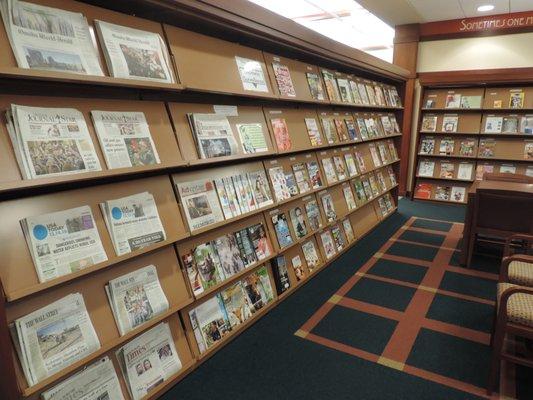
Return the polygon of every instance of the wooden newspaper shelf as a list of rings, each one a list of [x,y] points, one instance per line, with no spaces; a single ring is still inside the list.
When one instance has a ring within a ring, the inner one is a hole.
[[[490,87],[485,88],[485,96],[483,106],[484,109],[494,111],[500,111],[498,110],[506,111],[511,110],[514,112],[519,112],[523,110],[533,110],[533,87],[502,87],[498,88]],[[518,104],[512,104],[511,98],[515,98],[520,99]]]
[[[460,88],[438,89],[428,89],[424,91],[421,104],[422,110],[441,110],[453,112],[458,111],[473,111],[481,109],[482,107],[484,97],[484,87],[478,88]],[[470,104],[470,107],[465,107],[465,104],[460,103],[463,96],[478,96],[478,104]],[[460,96],[459,100],[459,104],[455,104],[450,101],[452,96]],[[428,108],[429,102],[432,102],[432,106]]]

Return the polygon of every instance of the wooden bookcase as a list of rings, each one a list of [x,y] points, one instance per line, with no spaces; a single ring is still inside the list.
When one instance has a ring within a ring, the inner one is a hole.
[[[533,175],[533,132],[526,133],[521,125],[526,116],[533,116],[533,88],[518,84],[497,86],[498,82],[472,84],[468,86],[451,86],[447,84],[424,86],[421,98],[416,155],[413,174],[412,198],[417,199],[461,203],[466,203],[468,190],[472,182],[483,179],[484,172],[496,172]],[[518,98],[518,104],[512,104],[514,98]]]
[[[0,217],[0,250],[4,256],[0,276],[0,389],[7,400],[32,399],[106,355],[112,360],[126,400],[131,399],[115,353],[123,345],[161,322],[168,322],[182,366],[176,374],[158,385],[144,399],[155,399],[333,261],[397,209],[399,160],[390,153],[389,142],[400,153],[401,133],[387,134],[381,130],[378,136],[363,140],[358,127],[356,140],[342,138],[347,134],[346,120],[357,127],[357,118],[379,118],[383,115],[394,115],[400,125],[404,108],[339,101],[328,97],[322,74],[325,64],[334,77],[384,87],[395,87],[402,95],[407,72],[375,60],[377,67],[370,66],[368,56],[353,50],[352,56],[325,56],[319,45],[305,51],[292,43],[276,42],[276,50],[266,44],[268,33],[242,28],[251,22],[239,16],[215,29],[206,20],[219,24],[222,19],[219,8],[208,6],[209,14],[183,12],[181,0],[165,5],[167,12],[187,16],[187,21],[197,22],[195,28],[167,24],[170,19],[145,10],[159,10],[163,3],[146,1],[113,5],[115,11],[73,0],[33,0],[34,3],[81,13],[86,16],[105,76],[101,77],[18,68],[2,21],[0,25],[0,47],[5,55],[0,61],[0,101],[1,110],[8,110],[12,104],[42,107],[73,108],[83,113],[102,171],[24,181],[16,160],[3,113],[0,119]],[[99,350],[30,387],[26,381],[8,327],[14,320],[76,291],[81,293],[101,345]],[[189,228],[184,207],[174,185],[195,180],[208,180],[262,170],[274,197],[268,169],[280,165],[287,174],[296,164],[317,163],[322,185],[265,206],[193,231]],[[43,283],[39,282],[20,223],[24,218],[85,205],[90,207],[107,257],[106,261]],[[262,268],[266,267],[274,293],[273,301],[200,355],[188,312],[234,283]],[[262,223],[272,250],[270,255],[195,297],[181,257],[199,245],[258,223]],[[95,29],[95,19],[157,33],[166,43],[175,83],[169,84],[111,77]],[[108,169],[90,114],[91,110],[144,112],[160,161],[157,165]],[[98,203],[146,191],[153,194],[166,235],[166,240],[121,256],[116,254]],[[105,290],[108,281],[148,265],[154,265],[170,308],[120,337]],[[239,149],[231,156],[201,159],[187,115],[195,113],[221,113],[226,115]],[[290,219],[290,211],[313,200],[317,202],[323,225],[311,231],[306,213],[307,233],[298,238]],[[266,91],[244,90],[235,57],[253,60],[260,64],[266,85]],[[237,124],[260,124],[265,137],[266,152],[245,154],[238,134]],[[326,157],[354,158],[357,168],[356,174],[327,183],[321,160]],[[291,288],[277,296],[272,263],[280,255],[286,258]],[[294,242],[280,249],[271,217],[278,213],[285,213]],[[320,235],[337,227],[346,244],[327,260]],[[296,96],[280,94],[272,63],[278,63],[288,68]],[[370,179],[377,180],[381,173],[385,186],[371,196],[359,199],[355,193],[360,182]],[[278,149],[272,119],[285,119],[291,147]],[[307,73],[317,74],[325,99],[315,100],[310,90]],[[309,138],[305,118],[315,119],[322,144],[314,147]],[[337,217],[330,222],[326,220],[321,198],[328,194],[332,197]],[[301,246],[314,244],[318,258],[317,266],[308,265]],[[335,127],[336,140],[331,144],[326,140],[322,119],[330,119]],[[350,209],[344,196],[347,187],[352,191],[357,207]],[[348,242],[342,222],[350,220],[354,239]],[[296,277],[292,263],[299,256],[303,276]],[[237,42],[236,37],[255,43],[253,48]],[[386,211],[381,205],[385,197],[392,206]],[[512,138],[517,147],[525,138]],[[377,165],[371,152],[377,152],[380,161]],[[380,145],[386,150],[387,157],[380,156]]]

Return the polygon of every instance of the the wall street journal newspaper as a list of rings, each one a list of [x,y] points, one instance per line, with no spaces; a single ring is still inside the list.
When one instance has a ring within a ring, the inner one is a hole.
[[[7,34],[19,67],[24,68],[103,76],[97,51],[91,36],[86,18],[81,14],[21,1],[13,0],[0,0],[0,9]]]
[[[173,84],[174,80],[170,67],[170,62],[167,49],[165,43],[159,34],[118,25],[98,20],[95,20],[96,29],[102,44],[104,54],[110,73],[113,77],[164,82]]]
[[[149,127],[143,112],[101,111],[93,110],[91,113],[100,144],[103,151],[106,162],[109,169],[151,165],[159,164],[160,162],[156,147],[150,133]]]
[[[106,356],[50,389],[41,394],[42,400],[122,400],[124,399],[115,369],[111,360]]]
[[[117,199],[109,200],[100,204],[101,209],[108,229],[110,233],[117,255],[123,255],[135,250],[141,249],[154,243],[163,241],[167,238],[161,222],[153,195],[147,192],[137,194]]]
[[[106,285],[106,289],[116,322],[121,335],[123,335],[157,315],[169,309],[169,303],[161,287],[158,277],[156,268],[153,264],[124,275],[112,280]]]
[[[23,370],[29,385],[32,386],[49,376],[65,368],[100,348],[100,343],[91,321],[81,294],[75,293],[67,296],[14,321],[13,335]]]
[[[103,247],[91,210],[88,205],[75,208],[27,218],[20,221],[37,273],[40,283],[80,270],[107,260],[107,256]]]
[[[102,170],[90,136],[83,114],[77,110],[66,108],[46,108],[23,106],[12,104],[6,115],[9,133],[20,169],[25,179],[31,179]]]
[[[157,386],[177,372],[181,369],[182,365],[176,350],[168,323],[161,323],[153,328],[134,339],[118,350],[116,354],[133,400],[140,399]]]

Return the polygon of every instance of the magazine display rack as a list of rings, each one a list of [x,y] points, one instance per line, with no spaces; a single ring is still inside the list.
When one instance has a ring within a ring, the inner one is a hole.
[[[533,88],[526,86],[483,87],[481,83],[470,87],[456,87],[452,88],[428,87],[424,89],[421,102],[417,151],[412,191],[413,198],[418,199],[451,202],[466,203],[470,182],[483,179],[483,174],[493,172],[529,175],[533,175]]]
[[[0,271],[0,390],[7,400],[38,399],[42,394],[105,356],[112,360],[125,400],[132,399],[115,351],[160,323],[167,322],[182,366],[179,371],[153,388],[142,400],[155,399],[307,281],[395,211],[398,197],[397,183],[389,177],[389,166],[398,179],[398,158],[379,165],[374,164],[371,149],[390,141],[400,153],[400,133],[366,139],[326,141],[321,118],[338,119],[357,125],[356,119],[393,115],[401,125],[402,107],[357,104],[329,98],[319,60],[324,60],[323,49],[307,50],[294,43],[278,42],[280,55],[260,39],[255,49],[225,40],[237,31],[248,39],[246,43],[261,37],[260,31],[248,31],[242,23],[257,23],[235,15],[240,22],[218,24],[222,18],[183,10],[180,2],[144,1],[112,5],[122,13],[71,0],[29,0],[37,4],[80,13],[86,17],[104,77],[19,68],[2,21],[0,25],[0,48],[5,56],[0,59],[0,78],[8,84],[0,90],[0,110],[9,110],[12,104],[48,108],[74,108],[83,114],[101,169],[97,171],[35,179],[23,179],[7,127],[5,112],[0,119],[0,213],[3,222],[0,228],[0,251],[5,256]],[[100,349],[31,386],[27,382],[9,327],[15,320],[77,291],[83,296],[88,313],[101,345]],[[27,218],[82,206],[90,206],[107,260],[45,282],[40,282],[20,221]],[[264,206],[194,230],[187,223],[187,212],[175,184],[229,177],[262,170],[274,201]],[[197,246],[261,222],[272,249],[271,254],[195,297],[182,257]],[[160,35],[167,47],[174,84],[111,77],[97,31],[95,19]],[[236,283],[264,269],[274,292],[273,299],[202,354],[198,348],[189,312]],[[90,113],[94,110],[143,113],[160,160],[158,164],[109,169]],[[99,204],[143,192],[153,195],[166,236],[164,240],[118,257]],[[121,336],[105,286],[109,281],[153,264],[170,308]],[[237,152],[228,156],[202,159],[197,144],[197,136],[188,118],[189,114],[221,114],[226,116],[234,135]],[[402,93],[407,73],[393,66],[367,69],[356,51],[354,57],[328,57],[328,70],[333,77],[371,85],[398,89]],[[323,184],[277,202],[269,168],[282,167],[284,173],[296,173],[295,165],[316,165],[316,173]],[[354,176],[327,183],[321,160],[325,157],[344,157],[347,153],[362,158],[366,168]],[[355,196],[355,182],[382,171],[386,188],[349,210],[343,189],[350,187]],[[289,212],[296,207],[303,209],[310,200],[316,201],[323,224],[318,230],[311,230],[306,212],[307,233],[298,239]],[[246,154],[238,129],[242,124],[259,124],[264,135],[266,151]],[[328,258],[320,234],[338,225],[346,243],[343,249]],[[279,256],[285,256],[291,287],[278,296],[272,262]],[[187,24],[198,21],[199,33],[162,23],[172,20],[149,11],[161,8],[186,15]],[[277,213],[285,213],[293,241],[289,246],[279,247],[272,218]],[[281,92],[274,70],[276,64],[287,67],[295,92],[294,96]],[[317,266],[308,266],[302,246],[310,242],[314,244],[318,258]],[[328,222],[324,213],[322,198],[329,194],[337,216]],[[312,74],[323,93],[324,99],[318,101],[311,91],[307,73]],[[283,119],[286,125],[285,143],[279,144],[274,119]],[[306,117],[316,122],[315,137],[323,144],[312,146]],[[349,243],[342,223],[343,219],[350,219],[354,237]],[[304,276],[296,277],[291,261],[299,256]],[[254,73],[243,78],[243,67],[251,60],[248,68]],[[381,199],[386,196],[392,206],[384,211]],[[217,27],[203,25],[212,17]]]

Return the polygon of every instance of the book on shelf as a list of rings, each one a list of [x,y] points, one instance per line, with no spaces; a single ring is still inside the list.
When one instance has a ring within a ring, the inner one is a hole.
[[[119,380],[112,362],[107,355],[101,359],[87,366],[78,372],[49,389],[41,393],[42,400],[71,400],[75,399],[92,400],[124,400]]]
[[[344,156],[344,161],[345,161],[348,174],[349,177],[353,177],[358,175],[359,174],[357,168],[355,159],[352,153],[345,153]]]
[[[365,121],[363,118],[356,118],[357,127],[358,127],[360,134],[362,140],[368,140],[369,136],[366,126]]]
[[[285,119],[281,118],[275,118],[270,120],[271,122],[277,147],[279,151],[286,151],[291,150],[292,144],[287,125]]]
[[[74,293],[66,296],[15,320],[10,327],[15,347],[27,382],[30,387],[73,364],[99,349],[100,343],[86,308],[83,296],[79,293]]]
[[[509,104],[509,108],[516,109],[522,109],[524,104],[525,93],[522,91],[511,91],[510,93]]]
[[[485,121],[484,132],[485,133],[502,133],[503,118],[504,117],[498,116],[487,116]]]
[[[333,162],[337,176],[338,180],[343,180],[347,178],[347,169],[342,157],[340,156],[333,156]]]
[[[333,119],[327,118],[322,118],[321,120],[325,137],[328,144],[333,144],[337,142],[336,127],[334,122]]]
[[[101,171],[100,162],[95,150],[84,116],[80,111],[70,108],[54,108],[32,107],[13,104],[6,112],[7,129],[23,179],[31,179],[62,176],[86,172]]]
[[[515,174],[516,172],[516,165],[512,164],[501,164],[499,168],[499,173],[506,173]]]
[[[450,93],[446,95],[445,106],[445,108],[460,108],[461,102],[461,98],[462,98],[461,94],[454,93]]]
[[[91,113],[95,128],[106,163],[109,169],[134,167],[139,166],[146,166],[160,164],[159,156],[154,142],[151,135],[144,113],[140,112],[106,111],[92,110]]]
[[[483,157],[487,158],[494,157],[494,153],[496,144],[496,141],[492,139],[481,139],[479,143],[478,156],[479,157]]]
[[[279,91],[282,96],[292,97],[296,97],[296,92],[293,84],[288,66],[282,64],[278,62],[273,62],[272,66]]]
[[[280,248],[284,248],[292,244],[293,241],[286,216],[284,213],[277,213],[279,214],[272,215],[271,219],[273,224],[276,235],[278,242]]]
[[[272,267],[277,294],[280,295],[285,292],[289,289],[291,285],[287,267],[286,260],[284,255],[276,256],[272,261]]]
[[[454,202],[463,202],[465,201],[466,189],[465,187],[455,186],[454,185],[451,189],[450,200]]]
[[[370,105],[370,102],[369,97],[367,92],[366,87],[362,82],[358,82],[357,85],[359,94],[362,101],[363,105]]]
[[[189,182],[175,183],[179,196],[181,200],[182,208],[187,220],[189,228],[191,232],[224,220],[224,216],[220,206],[216,189],[212,180],[197,180]]]
[[[348,210],[352,210],[356,208],[357,206],[353,193],[350,186],[348,185],[347,185],[342,188],[343,189],[343,193],[347,206]]]
[[[472,180],[472,175],[474,168],[474,164],[470,163],[462,162],[458,164],[457,179],[464,180]]]
[[[322,139],[317,122],[315,118],[305,118],[305,122],[307,130],[307,131],[310,141],[312,147],[320,146],[323,144]]]
[[[460,108],[471,109],[477,109],[481,108],[482,104],[482,96],[480,95],[463,95],[461,98],[460,104]]]
[[[341,229],[339,225],[335,225],[331,228],[331,232],[337,251],[341,251],[345,248],[346,244],[345,239],[342,233]]]
[[[188,312],[191,324],[200,354],[202,354],[226,336],[231,330],[231,326],[221,296],[217,294],[206,301],[196,306]]]
[[[448,156],[453,155],[454,151],[455,143],[454,139],[444,138],[440,141],[439,150],[439,154],[442,155],[446,155]]]
[[[96,31],[102,45],[102,49],[110,75],[117,78],[133,79],[169,83],[174,83],[171,63],[164,39],[157,33],[145,31],[98,20],[94,20]]]
[[[246,154],[253,154],[265,152],[269,150],[266,142],[265,135],[263,131],[262,124],[258,123],[248,123],[244,124],[236,124],[237,131],[239,135],[243,153]]]
[[[350,85],[348,80],[343,78],[337,78],[337,83],[339,91],[341,101],[347,103],[352,103],[354,102],[351,94],[351,90]]]
[[[451,191],[451,187],[447,186],[441,186],[437,185],[435,191],[435,199],[438,200],[445,201],[449,201],[450,199]]]
[[[303,194],[311,190],[311,184],[309,175],[305,163],[297,163],[292,165],[293,170],[296,183],[299,192]]]
[[[317,201],[313,198],[305,203],[305,207],[308,221],[309,221],[309,227],[311,231],[316,231],[322,227],[322,220],[319,208]]]
[[[504,133],[509,133],[514,134],[518,133],[519,124],[519,120],[517,116],[504,116],[503,119],[501,132]]]
[[[460,156],[471,157],[475,156],[474,151],[475,153],[475,149],[476,141],[477,140],[468,138],[469,139],[462,139],[459,144],[459,154]]]
[[[442,123],[442,131],[448,133],[453,133],[457,132],[458,123],[459,117],[456,115],[444,115]]]
[[[238,154],[238,149],[234,134],[226,115],[213,113],[209,114],[203,113],[188,113],[187,115],[200,158],[205,159],[235,155]]]
[[[291,264],[297,281],[301,281],[302,280],[306,277],[306,273],[303,266],[301,258],[299,254],[298,254],[291,258]]]
[[[414,197],[420,199],[431,199],[432,193],[432,185],[427,183],[418,183],[415,188],[415,192]]]
[[[240,325],[252,316],[252,313],[247,301],[243,285],[241,281],[237,281],[220,292],[220,296],[224,306],[229,323],[232,329]]]
[[[482,180],[485,173],[493,173],[494,171],[494,165],[488,164],[478,164],[476,168],[476,175],[475,179],[479,181]]]
[[[335,210],[334,205],[331,194],[327,193],[323,195],[322,194],[321,199],[325,215],[328,223],[335,221],[337,219],[337,215]]]
[[[341,102],[339,90],[337,84],[336,78],[335,78],[334,74],[326,70],[322,70],[322,74],[327,93],[330,101]]]
[[[533,141],[524,141],[524,159],[527,160],[533,160]]]
[[[520,133],[527,134],[533,134],[533,115],[525,115],[521,117],[520,122]]]
[[[302,207],[298,206],[289,210],[289,214],[294,231],[298,239],[305,237],[308,233],[308,231],[304,213]]]
[[[454,178],[455,166],[453,163],[445,161],[446,162],[440,162],[440,165],[439,178],[448,179],[452,179]]]
[[[436,131],[437,121],[437,116],[431,115],[424,115],[422,120],[421,131],[428,132],[434,132]]]
[[[353,231],[352,225],[349,218],[344,218],[346,219],[342,220],[342,224],[345,234],[347,242],[350,243],[354,241],[355,239],[355,235]]]
[[[132,252],[162,241],[166,240],[166,234],[158,212],[156,203],[152,194],[147,192],[132,195],[121,198],[108,200],[99,204],[108,230],[110,234],[115,251],[118,256]]]
[[[309,271],[311,271],[319,265],[320,261],[317,250],[315,246],[315,242],[312,240],[304,242],[301,246],[302,252],[306,261]]]
[[[318,163],[315,161],[311,161],[306,163],[312,188],[315,190],[323,186],[322,181],[322,179],[320,173],[320,169]]]
[[[81,206],[74,208],[41,215],[23,218],[20,222],[37,274],[40,283],[45,282],[89,267],[107,260],[107,255],[101,241],[90,206]]]
[[[312,98],[315,100],[319,100],[320,101],[325,100],[324,93],[319,75],[315,73],[307,72],[306,75],[307,80]]]
[[[133,400],[138,400],[144,397],[159,385],[177,373],[183,367],[176,349],[170,328],[168,322],[163,322],[138,336],[117,350],[116,355],[130,394]]]
[[[156,269],[154,265],[150,265],[113,279],[106,284],[105,288],[118,329],[121,336],[125,334],[169,309],[169,303],[161,286]]]
[[[320,236],[324,250],[324,254],[328,260],[332,258],[337,253],[332,235],[330,231],[331,230],[324,230],[320,235]]]
[[[435,145],[435,138],[433,137],[423,137],[421,141],[419,154],[423,154],[430,155],[434,153]]]
[[[103,75],[97,50],[93,42],[89,26],[86,18],[83,14],[17,0],[5,1],[0,2],[0,10],[5,29],[18,66],[22,68],[101,76]]]
[[[260,62],[256,60],[235,56],[236,63],[241,81],[244,90],[249,91],[264,92],[268,92],[268,88],[264,73]]]
[[[332,158],[329,157],[321,159],[327,183],[330,185],[337,182],[338,180]]]

